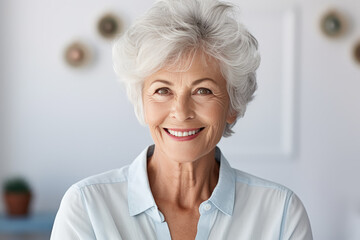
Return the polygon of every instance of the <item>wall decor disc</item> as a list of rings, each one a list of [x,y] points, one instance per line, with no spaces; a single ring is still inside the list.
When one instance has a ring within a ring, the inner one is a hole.
[[[339,12],[335,10],[330,10],[325,13],[321,19],[320,23],[320,27],[323,33],[328,37],[329,37],[333,38],[342,36],[346,33],[347,27],[347,22],[345,17]]]
[[[355,61],[359,64],[360,64],[360,40],[354,45],[353,52],[353,56]]]
[[[78,42],[74,42],[69,45],[66,48],[64,53],[64,57],[67,64],[73,67],[79,67],[83,66],[90,61],[90,52],[88,48],[87,48],[85,44]]]
[[[105,14],[99,19],[97,28],[100,35],[105,38],[111,39],[121,32],[122,26],[121,22],[115,15],[111,14]]]

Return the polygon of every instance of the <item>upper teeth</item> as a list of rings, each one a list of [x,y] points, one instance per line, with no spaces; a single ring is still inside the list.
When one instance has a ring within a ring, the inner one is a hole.
[[[168,130],[171,135],[179,137],[183,137],[193,135],[199,132],[200,130],[199,128],[198,130],[186,131],[178,131]]]

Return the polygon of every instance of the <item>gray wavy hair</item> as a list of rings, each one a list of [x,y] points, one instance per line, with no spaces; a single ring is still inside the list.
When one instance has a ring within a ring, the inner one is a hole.
[[[257,87],[256,80],[256,70],[260,63],[257,40],[249,33],[243,25],[236,20],[236,7],[231,4],[214,0],[159,0],[140,18],[119,38],[113,44],[113,59],[115,71],[125,85],[129,99],[133,103],[136,116],[141,124],[145,124],[144,119],[142,96],[142,91],[144,79],[161,69],[178,64],[184,57],[193,56],[198,50],[217,60],[222,74],[227,83],[227,89],[230,100],[230,113],[236,115],[237,119],[242,117],[246,110],[247,103],[253,99],[253,95]],[[226,137],[233,133],[232,129],[236,121],[231,124],[227,124],[222,135]]]

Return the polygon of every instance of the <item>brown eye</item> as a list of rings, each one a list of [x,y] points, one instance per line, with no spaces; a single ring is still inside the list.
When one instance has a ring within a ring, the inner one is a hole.
[[[157,89],[155,92],[156,94],[163,95],[169,95],[170,94],[170,90],[167,88],[159,88],[161,89]]]
[[[211,90],[204,88],[199,88],[196,92],[196,94],[203,95],[207,95],[212,94]]]

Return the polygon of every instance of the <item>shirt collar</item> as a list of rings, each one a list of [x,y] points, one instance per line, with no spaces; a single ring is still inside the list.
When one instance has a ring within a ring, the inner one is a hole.
[[[139,214],[153,207],[157,207],[151,191],[148,179],[147,170],[147,157],[149,154],[151,155],[154,148],[154,145],[146,148],[133,162],[129,167],[128,184],[128,203],[130,216],[134,216]]]
[[[154,144],[145,149],[133,162],[129,167],[128,184],[128,203],[130,216],[134,216],[146,211],[147,210],[152,208],[152,213],[156,213],[157,207],[150,188],[147,172],[147,157],[152,155],[154,148]],[[217,184],[209,200],[211,202],[221,211],[226,214],[231,216],[233,212],[235,197],[235,181],[236,176],[234,171],[230,166],[218,147],[216,147],[215,156],[216,160],[220,162],[219,179]],[[162,221],[163,216],[159,215],[154,217]]]
[[[217,184],[209,200],[211,202],[221,211],[226,214],[232,216],[235,200],[235,194],[236,174],[234,170],[223,155],[217,146],[215,152],[215,157],[218,162],[220,162],[219,179]]]

